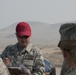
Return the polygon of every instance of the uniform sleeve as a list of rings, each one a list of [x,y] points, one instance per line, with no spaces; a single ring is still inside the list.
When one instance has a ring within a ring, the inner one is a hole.
[[[4,50],[1,55],[1,58],[4,60],[7,56],[8,58],[9,50],[9,46],[7,46]]]
[[[34,71],[32,74],[33,75],[44,75],[45,67],[43,55],[41,53],[39,49],[38,48],[36,54],[35,52],[36,56],[34,62],[34,69],[33,67]]]
[[[0,75],[10,75],[10,74],[7,68],[3,62],[1,58],[0,59],[0,68],[1,66],[0,71]]]

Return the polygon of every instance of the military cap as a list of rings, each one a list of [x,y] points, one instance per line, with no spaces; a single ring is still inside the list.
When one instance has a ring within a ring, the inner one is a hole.
[[[59,46],[62,40],[63,41],[68,41],[72,40],[72,41],[76,40],[76,23],[66,23],[61,25],[59,30],[60,34],[61,38],[60,36],[60,41],[58,45],[58,48]]]
[[[61,40],[60,38],[61,41],[68,40],[76,40],[76,23],[68,23],[61,25],[61,26],[59,31],[61,35]]]

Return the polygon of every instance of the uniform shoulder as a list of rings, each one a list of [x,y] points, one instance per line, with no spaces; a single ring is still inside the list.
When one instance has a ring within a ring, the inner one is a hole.
[[[12,51],[13,53],[15,49],[15,45],[8,45],[2,52],[1,57],[3,58],[8,55],[12,53]]]
[[[39,47],[35,46],[33,46],[31,50],[35,53],[38,54],[42,55],[41,49]]]
[[[73,71],[67,75],[76,75],[76,70]]]
[[[11,45],[13,44],[6,46],[6,49],[12,49],[18,44],[15,44]]]
[[[40,47],[39,49],[38,47],[33,45],[32,49],[35,51],[40,51]]]

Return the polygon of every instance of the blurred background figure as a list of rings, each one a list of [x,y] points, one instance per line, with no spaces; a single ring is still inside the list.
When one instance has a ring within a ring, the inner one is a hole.
[[[64,63],[62,68],[61,75],[76,75],[76,23],[68,23],[61,25],[61,26],[59,31],[61,36],[60,41],[58,45],[58,48],[59,46],[61,50],[64,58]]]
[[[0,75],[10,75],[10,74],[7,68],[1,58],[0,59]]]

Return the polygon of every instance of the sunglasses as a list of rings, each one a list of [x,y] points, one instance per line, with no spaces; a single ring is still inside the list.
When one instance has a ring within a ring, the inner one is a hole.
[[[21,39],[26,39],[30,36],[17,36]]]

